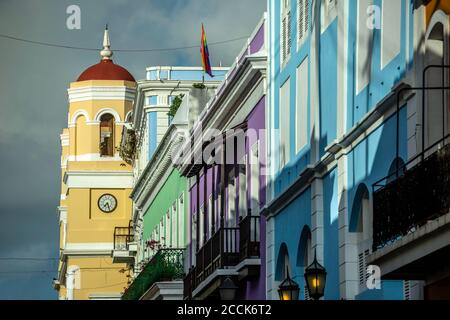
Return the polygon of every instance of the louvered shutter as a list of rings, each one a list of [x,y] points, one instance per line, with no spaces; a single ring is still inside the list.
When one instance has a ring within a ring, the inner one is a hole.
[[[366,288],[366,284],[369,274],[368,276],[367,269],[367,258],[369,255],[370,251],[368,249],[364,251],[360,253],[359,252],[358,259],[359,279],[359,283],[361,288]]]
[[[297,3],[297,9],[298,21],[297,25],[298,35],[298,42],[301,43],[302,39],[303,41],[304,29],[304,1],[308,2],[306,1],[308,0],[298,0]]]
[[[288,56],[290,54],[291,50],[292,39],[291,38],[291,14],[290,10],[287,14],[287,41],[286,56]]]
[[[303,12],[304,19],[303,28],[303,32],[304,36],[307,36],[309,28],[309,0],[302,0],[304,1]]]
[[[281,53],[282,61],[283,63],[286,59],[286,50],[285,46],[286,46],[285,42],[286,30],[286,19],[287,18],[283,17],[282,22],[282,26],[281,43]]]
[[[411,298],[411,282],[407,280],[408,281],[403,281],[404,300],[410,300]]]

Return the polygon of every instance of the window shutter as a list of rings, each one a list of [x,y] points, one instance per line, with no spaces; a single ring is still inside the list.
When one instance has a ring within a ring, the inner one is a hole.
[[[286,59],[286,22],[286,17],[283,17],[282,22],[282,30],[281,41],[282,61],[283,63]]]
[[[291,51],[291,45],[292,41],[291,36],[291,14],[290,10],[287,14],[287,44],[286,55],[289,55]]]
[[[411,300],[411,291],[410,289],[411,285],[410,281],[406,280],[408,281],[403,281],[404,300]]]
[[[297,16],[298,22],[297,26],[298,36],[298,41],[300,44],[303,38],[304,30],[304,1],[306,0],[298,0],[297,3],[297,12],[298,18]]]
[[[303,25],[304,29],[303,30],[304,36],[307,36],[309,28],[309,0],[302,0],[304,1],[303,12],[304,20]]]
[[[369,255],[370,251],[368,249],[364,251],[360,253],[359,252],[358,259],[359,279],[360,286],[365,288],[366,286],[366,282],[368,278],[367,267],[367,263],[366,263],[368,255]]]

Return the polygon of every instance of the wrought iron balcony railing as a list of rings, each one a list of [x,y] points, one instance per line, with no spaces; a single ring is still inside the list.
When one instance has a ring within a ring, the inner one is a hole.
[[[221,228],[209,239],[205,243],[198,251],[196,255],[196,266],[192,268],[184,280],[185,292],[185,298],[188,297],[197,286],[216,270],[222,268],[229,266],[235,266],[239,261],[239,228],[233,227],[228,227],[224,228]]]
[[[113,244],[114,250],[128,250],[128,244],[134,241],[134,236],[132,222],[131,220],[128,227],[115,227],[114,231],[114,235]]]
[[[240,234],[240,240],[239,238],[240,246],[240,251],[239,255],[241,261],[250,258],[260,258],[260,216],[252,216],[250,210],[249,212],[250,214],[243,218],[239,224]]]
[[[195,274],[196,268],[192,266],[183,281],[183,296],[185,300],[191,300],[192,298],[192,292],[196,286],[195,279],[196,281],[196,272]]]
[[[387,177],[374,184],[373,205],[373,251],[379,249],[397,240],[433,219],[449,212],[450,206],[450,143],[433,152],[438,146],[443,144],[450,137],[447,136],[408,162],[397,170],[394,177]],[[419,158],[424,158],[421,162]]]
[[[159,250],[150,260],[128,288],[122,296],[122,300],[137,300],[142,297],[149,288],[155,283],[161,281],[165,281],[182,280],[184,276],[184,254],[183,256],[184,249],[169,249],[164,248]]]

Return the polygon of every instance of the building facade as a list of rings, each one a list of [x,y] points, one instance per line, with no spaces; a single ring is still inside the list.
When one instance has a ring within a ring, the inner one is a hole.
[[[450,2],[433,0],[416,2],[415,21],[414,61],[409,81],[410,86],[403,94],[413,96],[402,111],[407,119],[407,147],[401,144],[404,150],[408,150],[407,156],[401,158],[384,178],[373,184],[373,251],[368,257],[368,262],[380,266],[383,279],[406,279],[419,288],[419,297],[423,299],[450,299],[450,265],[447,258],[450,247],[448,190],[447,180],[449,175],[447,170],[449,121],[448,113],[449,67],[449,24]]]
[[[263,212],[267,219],[267,297],[276,300],[278,285],[286,276],[286,269],[301,288],[300,299],[309,299],[303,275],[315,254],[328,273],[324,299],[422,299],[424,295],[424,271],[419,275],[396,273],[406,263],[390,251],[408,238],[415,238],[418,221],[409,222],[406,213],[400,220],[393,217],[399,212],[388,204],[395,202],[391,192],[397,192],[398,177],[414,167],[421,152],[419,145],[432,146],[445,136],[447,124],[440,125],[445,117],[446,93],[412,87],[445,86],[443,68],[437,68],[437,75],[430,70],[428,85],[422,82],[423,71],[430,62],[442,66],[448,57],[445,31],[448,27],[447,6],[435,1],[336,1],[283,0],[268,2],[271,46],[269,56],[268,160],[271,176],[267,186],[268,203]],[[401,231],[388,231],[394,220],[403,223]],[[432,110],[430,103],[438,103],[439,107]],[[439,26],[433,30],[433,22]],[[437,51],[438,59],[432,56]],[[423,126],[422,113],[426,120]],[[396,269],[391,265],[397,261]]]
[[[265,202],[265,166],[265,130],[266,90],[266,18],[263,17],[227,74],[217,92],[207,104],[186,140],[182,149],[181,161],[178,166],[180,173],[188,179],[189,214],[188,219],[188,243],[186,255],[187,274],[184,280],[184,299],[220,299],[219,290],[224,281],[231,281],[237,288],[237,299],[265,299],[265,221],[260,218],[260,211]]]
[[[127,281],[126,264],[113,265],[111,255],[113,247],[113,233],[116,226],[127,226],[131,217],[132,202],[129,197],[131,192],[133,175],[132,168],[121,159],[118,150],[123,126],[132,110],[137,83],[127,70],[112,62],[108,30],[105,30],[101,61],[85,70],[68,89],[69,106],[68,115],[68,126],[61,135],[62,154],[61,159],[61,202],[59,207],[60,229],[60,261],[58,278],[54,283],[61,299],[119,299]]]
[[[173,154],[180,146],[183,136],[189,131],[224,76],[227,68],[213,68],[214,78],[208,76],[204,77],[202,69],[197,67],[149,67],[147,71],[147,79],[138,82],[138,91],[131,130],[123,136],[123,141],[129,141],[129,134],[134,135],[136,142],[136,151],[133,159],[135,170],[133,190],[130,196],[133,201],[133,217],[129,240],[138,247],[136,251],[129,250],[124,253],[119,249],[112,254],[118,257],[123,256],[128,257],[128,262],[134,273],[132,282],[121,299],[183,299],[184,252],[187,241],[187,218],[189,200],[187,196],[187,181],[173,165]]]
[[[59,278],[55,283],[61,298],[184,299],[219,299],[221,286],[232,284],[238,300],[279,300],[278,287],[288,276],[299,285],[301,301],[311,299],[303,274],[315,258],[327,271],[324,300],[405,300],[449,298],[450,272],[449,175],[449,68],[450,3],[436,0],[267,0],[267,11],[230,69],[213,67],[214,78],[205,77],[200,67],[148,67],[145,80],[136,82],[126,70],[113,64],[106,31],[101,63],[86,70],[69,88],[69,124],[61,136],[63,178],[60,211],[61,239],[61,261]],[[115,150],[130,150],[132,154],[121,158]]]

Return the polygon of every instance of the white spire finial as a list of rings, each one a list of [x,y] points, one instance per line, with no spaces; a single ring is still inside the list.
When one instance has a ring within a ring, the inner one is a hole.
[[[110,49],[110,42],[108,29],[108,25],[106,25],[104,33],[103,44],[103,48],[100,53],[102,60],[110,60],[113,54],[113,53]]]

